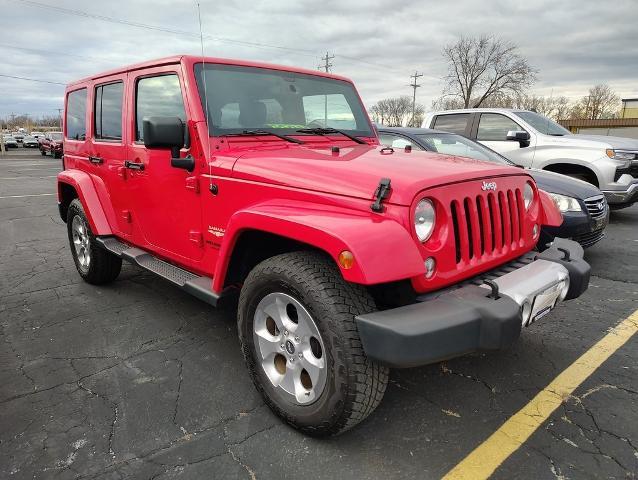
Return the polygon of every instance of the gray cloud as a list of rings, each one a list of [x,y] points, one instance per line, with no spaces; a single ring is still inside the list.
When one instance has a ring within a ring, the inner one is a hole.
[[[409,76],[415,69],[425,73],[418,94],[419,101],[427,106],[440,94],[446,67],[440,53],[443,46],[462,35],[494,34],[514,42],[540,73],[532,91],[544,94],[567,95],[576,99],[596,83],[607,82],[622,96],[638,96],[638,42],[634,41],[638,4],[633,0],[618,0],[612,4],[596,1],[567,0],[560,2],[541,0],[522,2],[501,1],[483,2],[471,1],[425,2],[416,0],[382,1],[278,1],[201,1],[205,35],[219,39],[206,39],[206,55],[274,62],[316,69],[325,50],[335,54],[333,72],[353,78],[366,104],[370,105],[383,97],[410,93]],[[117,66],[178,53],[200,54],[200,47],[197,35],[182,35],[115,23],[34,6],[25,1],[3,1],[0,19],[0,74],[26,77],[64,83]],[[93,2],[40,0],[52,6],[187,32],[198,32],[197,12],[194,1],[127,1]],[[0,117],[10,113],[53,114],[62,104],[63,86],[31,82],[0,77]]]

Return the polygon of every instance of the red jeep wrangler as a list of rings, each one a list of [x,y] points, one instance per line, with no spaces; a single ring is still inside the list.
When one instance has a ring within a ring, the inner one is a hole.
[[[590,269],[578,244],[560,239],[540,255],[534,251],[541,225],[560,225],[562,218],[551,200],[524,170],[449,156],[382,147],[353,84],[345,78],[308,70],[230,60],[177,56],[110,71],[71,84],[66,89],[64,134],[65,170],[58,175],[59,210],[67,224],[71,251],[80,275],[89,283],[101,284],[117,278],[123,258],[159,275],[209,304],[238,297],[238,333],[250,375],[269,406],[286,421],[309,434],[334,434],[348,429],[367,417],[381,401],[388,379],[388,368],[418,366],[480,350],[502,349],[514,343],[524,327],[548,313],[558,302],[580,296],[587,289]]]
[[[48,151],[55,158],[61,158],[63,154],[63,137],[61,132],[48,132],[42,138],[38,139],[40,153],[44,157]]]

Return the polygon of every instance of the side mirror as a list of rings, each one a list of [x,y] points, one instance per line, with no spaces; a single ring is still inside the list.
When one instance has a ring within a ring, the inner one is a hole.
[[[518,141],[521,148],[529,146],[531,137],[529,133],[525,131],[508,131],[506,136],[506,140],[511,141]]]
[[[179,151],[185,144],[185,126],[181,119],[177,117],[158,117],[148,117],[143,120],[143,135],[145,147],[151,149],[165,149],[167,148],[171,150],[171,165],[176,168],[184,169],[190,172],[195,168],[195,160],[190,155],[183,159],[179,157]]]

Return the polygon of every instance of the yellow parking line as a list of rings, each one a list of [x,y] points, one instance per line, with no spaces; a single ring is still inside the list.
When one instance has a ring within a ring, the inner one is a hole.
[[[514,452],[524,443],[575,390],[583,382],[604,362],[630,339],[638,330],[638,310],[614,328],[598,342],[561,373],[543,390],[524,407],[508,420],[486,440],[444,476],[444,480],[486,479]]]

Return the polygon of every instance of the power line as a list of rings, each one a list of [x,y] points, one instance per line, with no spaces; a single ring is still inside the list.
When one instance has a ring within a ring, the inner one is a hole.
[[[84,56],[63,52],[38,49],[31,48],[15,45],[0,43],[0,47],[37,53],[40,53],[54,55],[62,55],[76,58],[86,60],[95,61],[96,58],[102,58],[100,57],[92,57]]]
[[[25,77],[8,75],[4,74],[0,74],[0,77],[4,77],[9,78],[35,82],[51,84],[60,85],[65,86],[66,84],[65,83],[49,81]]]
[[[323,65],[318,65],[318,70],[325,69],[326,74],[330,72],[330,68],[334,65],[329,61],[335,58],[334,54],[331,57],[327,51],[325,57],[321,57],[321,60],[325,62]]]
[[[200,37],[199,33],[182,30],[168,28],[160,26],[131,21],[123,19],[97,14],[75,9],[71,9],[29,0],[14,0],[16,1],[34,7],[45,9],[59,13],[78,16],[88,18],[145,29],[185,36],[196,38]],[[265,48],[282,50],[292,52],[301,55],[312,56],[316,55],[313,50],[295,48],[278,45],[232,39],[208,35],[204,35],[204,38],[225,43],[235,44],[254,47],[255,48]]]
[[[416,96],[416,89],[420,87],[421,85],[417,83],[418,78],[425,76],[423,75],[425,74],[419,73],[416,70],[414,74],[410,76],[410,78],[415,80],[413,82],[408,85],[413,88],[413,93],[412,112],[412,116],[411,123],[413,127],[415,125],[413,125],[415,118]]]

